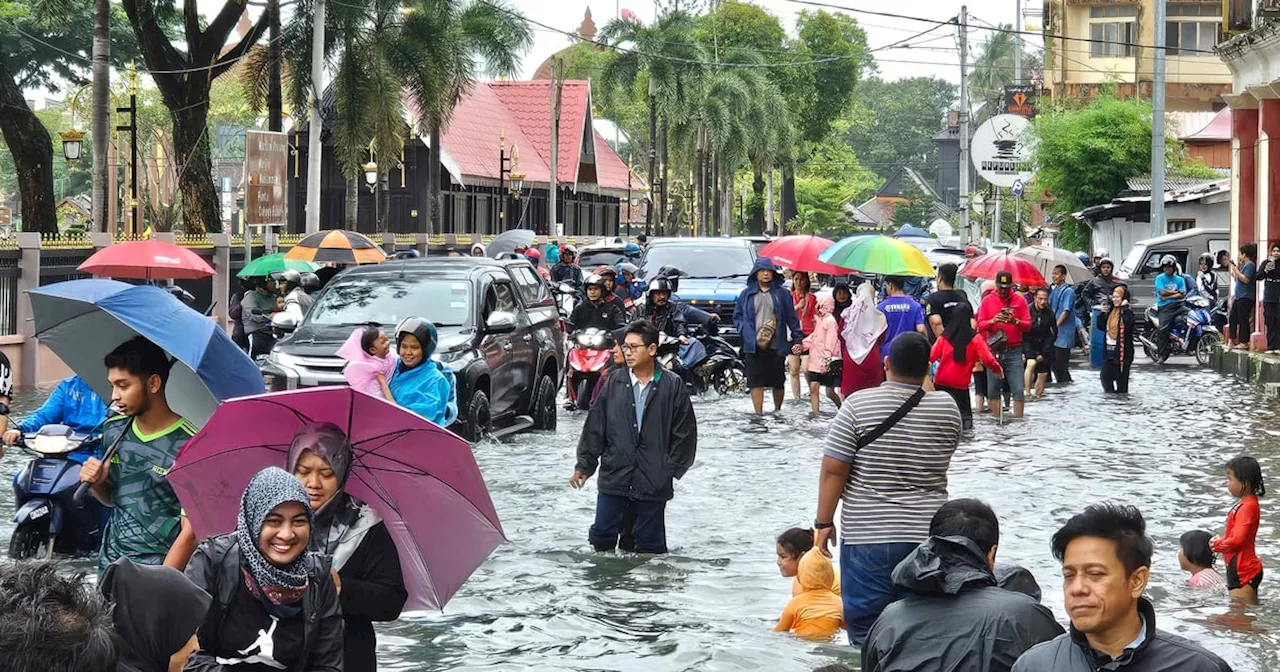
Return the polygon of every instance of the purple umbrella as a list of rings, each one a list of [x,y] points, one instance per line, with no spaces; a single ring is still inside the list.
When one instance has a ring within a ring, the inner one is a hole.
[[[199,539],[235,530],[240,497],[253,475],[267,466],[284,466],[289,445],[297,432],[312,422],[332,422],[346,432],[355,450],[346,492],[370,505],[381,516],[396,544],[409,597],[405,609],[440,609],[505,538],[498,517],[468,443],[452,433],[389,402],[345,387],[325,387],[241,398],[221,404],[201,430],[180,452],[168,476]]]

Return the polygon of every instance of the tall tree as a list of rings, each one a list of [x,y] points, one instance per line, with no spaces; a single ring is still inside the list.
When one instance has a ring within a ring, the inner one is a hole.
[[[94,32],[93,4],[71,0],[21,0],[0,3],[0,130],[12,156],[18,184],[24,230],[55,234],[58,230],[55,209],[53,143],[49,132],[27,103],[23,90],[35,88],[66,92],[84,84],[86,67],[91,61],[92,45],[85,37]],[[113,55],[117,63],[138,52],[133,40],[121,39]],[[118,28],[127,31],[122,17],[113,12],[112,17]]]
[[[877,77],[864,80],[858,84],[846,139],[860,162],[886,179],[899,167],[909,167],[924,175],[932,174],[937,162],[933,138],[941,127],[946,111],[957,101],[956,87],[947,81],[934,77],[916,77],[887,82]]]
[[[1013,26],[1003,23],[998,31],[991,31],[979,47],[971,69],[969,84],[971,98],[979,109],[975,114],[975,121],[981,122],[995,114],[1005,86],[1016,82],[1015,73],[1015,48],[1019,37],[1013,33]],[[1041,69],[1042,53],[1037,50],[1028,50],[1024,43],[1022,59],[1023,82],[1030,82],[1031,73]]]
[[[246,8],[247,0],[226,0],[205,22],[196,0],[182,0],[181,31],[176,39],[165,29],[170,10],[176,10],[176,0],[121,0],[153,79],[172,118],[174,147],[177,155],[184,157],[178,183],[182,199],[182,218],[188,232],[220,231],[219,196],[213,181],[208,119],[210,90],[213,80],[225,73],[245,56],[267,28],[267,16],[261,17],[237,44],[227,49],[228,39]]]

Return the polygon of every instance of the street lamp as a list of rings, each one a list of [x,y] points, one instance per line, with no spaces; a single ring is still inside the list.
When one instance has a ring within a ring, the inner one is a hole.
[[[518,200],[523,184],[524,174],[517,170],[519,159],[518,147],[513,145],[508,155],[505,145],[505,133],[500,131],[499,156],[499,184],[498,195],[501,205],[499,215],[499,232],[505,229],[507,204],[507,194],[511,195]],[[506,185],[509,177],[510,186]]]
[[[364,175],[366,183],[371,192],[375,191],[378,178],[378,165],[374,162],[370,161],[363,166]]]
[[[85,136],[85,131],[74,130],[63,131],[59,133],[63,146],[64,157],[69,162],[77,162],[81,157],[83,140]]]

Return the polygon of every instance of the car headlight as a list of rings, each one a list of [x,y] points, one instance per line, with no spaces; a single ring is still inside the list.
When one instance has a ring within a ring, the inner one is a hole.
[[[447,366],[454,371],[458,372],[464,369],[478,358],[474,349],[463,349],[437,353],[431,358],[442,364]]]
[[[301,365],[300,358],[273,349],[268,356],[267,361],[284,370],[296,372]]]

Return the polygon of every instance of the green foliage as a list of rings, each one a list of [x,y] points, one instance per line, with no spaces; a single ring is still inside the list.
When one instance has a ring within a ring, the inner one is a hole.
[[[1056,242],[1058,248],[1071,250],[1090,250],[1091,231],[1085,223],[1069,217],[1060,224]]]
[[[994,115],[1006,85],[1017,83],[1015,76],[1015,45],[1019,37],[1012,32],[1013,26],[1002,23],[1000,31],[991,31],[979,47],[972,68],[970,80],[970,94],[975,106],[974,121],[979,123]],[[1043,57],[1039,50],[1031,50],[1024,42],[1022,49],[1023,82],[1029,82],[1029,73],[1040,70]]]
[[[796,190],[798,223],[788,223],[788,231],[798,233],[817,233],[834,230],[842,230],[848,227],[848,221],[843,210],[844,205],[853,201],[858,195],[857,190],[837,180],[808,177],[796,177]]]
[[[943,125],[946,112],[957,100],[955,85],[936,77],[916,77],[887,82],[879,78],[866,79],[859,83],[854,96],[854,103],[848,116],[846,140],[855,155],[867,166],[886,179],[899,167],[909,167],[924,175],[933,175],[936,169],[937,155],[933,139]]]
[[[92,57],[93,1],[45,0],[0,0],[0,60],[13,75],[18,89],[41,88],[57,93],[88,83],[88,62]],[[139,56],[138,46],[127,19],[117,3],[112,3],[111,61],[118,67]]]
[[[933,213],[934,199],[915,180],[904,176],[900,197],[904,200],[895,204],[891,217],[892,223],[896,226],[911,224],[927,230],[933,219]]]
[[[817,142],[826,136],[835,120],[843,115],[849,104],[861,73],[873,65],[863,29],[848,15],[823,11],[811,12],[806,10],[801,12],[797,20],[797,38],[795,42],[796,60],[814,60],[816,54],[825,58],[840,56],[845,58],[787,69],[799,78],[797,85],[787,90],[793,104],[797,128],[806,140]]]

